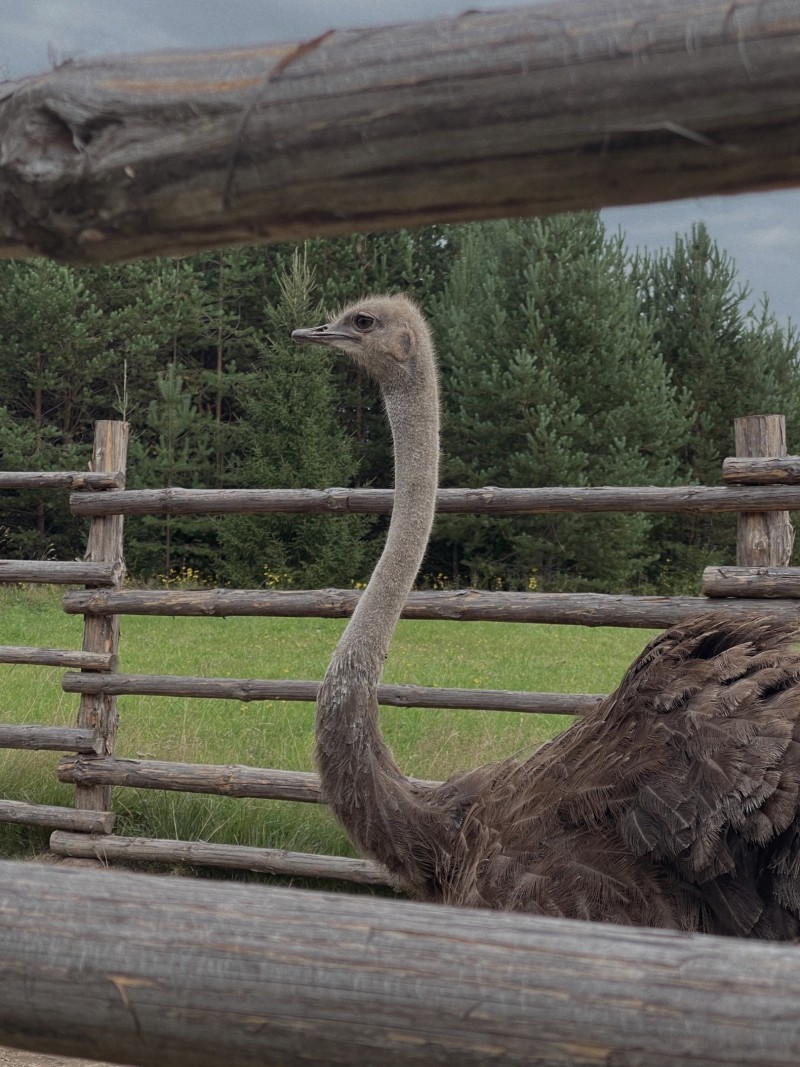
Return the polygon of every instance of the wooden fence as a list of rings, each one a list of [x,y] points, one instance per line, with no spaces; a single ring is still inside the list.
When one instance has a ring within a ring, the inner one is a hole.
[[[44,725],[0,726],[0,746],[64,751],[57,777],[76,786],[75,809],[0,801],[0,819],[52,827],[51,848],[57,854],[125,861],[180,863],[248,869],[277,875],[342,879],[364,884],[392,884],[387,872],[369,861],[216,843],[135,838],[114,835],[111,790],[116,786],[315,803],[321,798],[315,773],[237,766],[214,766],[116,757],[117,696],[176,696],[202,699],[314,701],[319,683],[315,680],[189,677],[119,673],[119,620],[122,615],[344,617],[351,613],[360,594],[353,590],[300,591],[205,589],[182,592],[124,587],[122,524],[125,515],[293,512],[350,512],[390,512],[393,494],[387,490],[269,491],[171,489],[124,491],[126,424],[98,423],[91,477],[68,472],[48,478],[55,489],[71,488],[71,511],[91,521],[86,562],[0,561],[0,581],[79,583],[87,587],[64,594],[64,610],[85,617],[83,649],[0,648],[0,661],[65,667],[63,690],[81,695],[76,727],[71,730]],[[756,611],[783,619],[800,620],[800,568],[787,567],[794,537],[787,508],[800,508],[800,460],[787,456],[782,416],[751,416],[735,422],[736,456],[724,461],[725,486],[441,490],[438,509],[452,513],[514,514],[615,511],[738,511],[737,565],[706,568],[702,596],[635,596],[592,594],[492,593],[470,590],[412,592],[404,617],[458,621],[540,622],[661,628],[712,608],[727,613]],[[577,715],[596,705],[600,695],[528,692],[384,684],[379,687],[379,702],[391,706]],[[5,474],[0,486],[48,486],[44,474]]]
[[[628,5],[568,0],[560,4],[381,29],[328,34],[294,45],[65,64],[42,76],[0,86],[0,256],[36,254],[84,262],[446,220],[561,211],[710,193],[775,188],[800,183],[800,23],[796,0],[633,0]],[[796,947],[370,900],[121,875],[47,870],[0,863],[0,1043],[161,1067],[215,1064],[586,1064],[606,1063],[790,1065],[800,1046],[800,969]],[[659,626],[714,603],[727,612],[750,606],[797,619],[784,510],[800,508],[799,459],[770,450],[725,461],[739,487],[685,490],[686,510],[734,510],[754,519],[753,557],[704,576],[704,598],[650,598],[636,608],[625,598],[516,600],[526,618],[607,623],[629,610],[629,625]],[[127,769],[113,758],[116,619],[123,607],[118,571],[80,573],[88,592],[67,594],[72,609],[87,612],[81,652],[5,649],[8,657],[103,655],[77,677],[109,680],[105,693],[81,693],[78,726],[68,737],[41,726],[6,729],[1,737],[22,747],[57,747],[74,753],[78,819],[108,819],[108,789]],[[252,768],[221,769],[220,791],[254,788],[315,799],[316,778],[272,772],[273,781],[254,785]],[[112,565],[122,511],[97,515],[88,563]],[[54,847],[131,851],[137,843],[84,830],[56,829]],[[132,761],[130,775],[188,777],[200,788],[215,772]],[[416,608],[469,618],[480,595],[447,595]],[[200,603],[159,601],[164,611],[223,613],[226,595],[208,593]],[[581,510],[601,510],[618,490],[567,491]],[[565,505],[565,490],[542,490],[525,499],[522,511]],[[240,606],[286,611],[288,599],[260,594]],[[662,490],[646,490],[639,501],[667,511]],[[90,476],[66,474],[64,483],[123,468],[104,461]],[[175,855],[192,843],[165,843]],[[364,878],[382,877],[367,863]]]

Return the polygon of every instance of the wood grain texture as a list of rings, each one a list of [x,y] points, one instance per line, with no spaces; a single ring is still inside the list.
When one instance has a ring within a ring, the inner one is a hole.
[[[192,841],[124,837],[116,835],[94,833],[90,835],[58,830],[50,836],[50,850],[57,855],[96,860],[104,862],[176,864],[250,871],[285,877],[336,880],[362,885],[381,886],[394,886],[396,882],[385,868],[373,861],[337,856],[319,855],[276,849]]]
[[[800,485],[800,457],[795,455],[787,456],[751,457],[727,457],[723,462],[722,472],[723,480],[731,484],[754,485],[782,484],[787,485]]]
[[[121,582],[124,574],[123,518],[117,514],[93,518],[90,523],[86,557],[89,563],[112,567],[116,583]],[[96,423],[93,442],[92,469],[99,472],[120,472],[124,475],[126,470],[129,427],[124,421],[101,420]],[[103,742],[103,750],[107,755],[113,752],[119,721],[115,697],[102,695],[82,695],[77,720],[78,727],[92,730]],[[87,613],[84,622],[83,651],[117,657],[119,638],[119,618],[113,614],[102,615]],[[94,811],[106,811],[111,809],[111,790],[103,786],[86,787],[78,785],[75,792],[75,806],[80,809]]]
[[[724,603],[704,597],[635,596],[618,594],[481,592],[467,589],[448,591],[415,591],[410,594],[403,612],[403,618],[546,623],[593,626],[618,626],[663,629],[711,609],[732,614],[755,612],[782,620],[795,621],[800,617],[800,606],[791,600],[767,599]],[[67,592],[61,601],[66,613],[123,614],[166,616],[254,616],[342,618],[351,615],[359,596],[359,591],[330,589],[318,591],[205,589],[188,591],[123,589]]]
[[[96,753],[103,747],[102,742],[93,731],[86,729],[45,726],[34,724],[7,725],[3,723],[0,727],[0,748],[57,751],[72,751],[84,753]]]
[[[736,562],[739,567],[784,566],[790,561],[794,539],[794,531],[787,511],[772,512],[752,510],[739,513],[737,521],[737,539]],[[736,454],[743,457],[768,457],[786,455],[786,440],[785,417],[781,415],[753,415],[733,420]]]
[[[703,594],[708,597],[777,598],[800,598],[800,567],[739,567],[711,566],[704,569],[702,582]]]
[[[115,822],[115,816],[112,812],[80,811],[70,808],[11,800],[0,799],[0,822],[15,823],[91,833],[110,834]]]
[[[123,472],[111,472],[107,473],[74,471],[60,472],[14,472],[0,471],[0,489],[40,489],[96,490],[119,489],[124,487],[125,480]]]
[[[595,1067],[599,1065],[795,1067],[800,1041],[800,955],[795,946],[593,924],[297,890],[85,870],[62,870],[8,862],[0,864],[0,1042],[21,1048],[156,1067],[274,1067],[354,1065],[468,1067]]]
[[[612,512],[699,513],[800,509],[800,485],[735,487],[731,486],[626,487],[622,486],[579,487],[440,489],[437,494],[437,514],[487,514],[491,515]],[[395,492],[390,489],[353,489],[349,488],[309,489],[198,489],[170,488],[154,490],[131,490],[70,494],[70,506],[75,516],[126,515],[180,515],[293,513],[298,514],[391,514]]]
[[[105,671],[116,670],[117,658],[115,654],[19,646],[0,646],[0,663],[29,664],[97,671]]]
[[[800,183],[800,17],[795,0],[640,0],[621,6],[613,0],[572,1],[393,26],[333,32],[292,44],[68,62],[56,70],[0,86],[0,255],[43,254],[71,262],[96,263],[158,254],[178,255],[219,246],[500,216],[539,215],[708,194],[785,187]]]
[[[87,758],[80,756],[67,756],[59,762],[58,774],[59,781],[81,783],[86,786],[119,786],[231,796],[319,803],[321,796],[319,778],[316,773],[231,765],[192,764],[145,759],[127,759],[115,757]],[[439,784],[418,780],[426,785]]]
[[[107,563],[82,561],[25,561],[0,559],[0,582],[15,582],[57,584],[113,585],[120,583],[124,574],[124,566],[121,561]]]
[[[315,702],[320,683],[316,681],[189,677],[185,676],[107,674],[101,680],[97,676],[69,673],[62,678],[64,692],[124,695],[154,695],[235,700],[243,702],[281,700]],[[378,702],[384,706],[519,712],[569,715],[584,714],[598,703],[602,696],[597,694],[573,694],[435,687],[408,685],[385,684],[378,686]]]

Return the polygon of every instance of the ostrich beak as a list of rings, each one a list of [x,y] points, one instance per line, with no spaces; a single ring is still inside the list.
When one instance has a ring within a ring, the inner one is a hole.
[[[351,336],[348,332],[334,330],[329,323],[313,328],[295,329],[291,335],[292,340],[301,343],[321,344],[327,346],[334,346],[343,341],[353,341]]]

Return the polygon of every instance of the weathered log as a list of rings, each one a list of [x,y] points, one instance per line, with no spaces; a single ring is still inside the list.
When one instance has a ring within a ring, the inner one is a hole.
[[[65,472],[11,472],[1,471],[0,476],[0,489],[45,489],[94,490],[123,489],[125,482],[124,473],[119,471],[106,473],[98,472],[69,471]]]
[[[437,513],[490,514],[494,515],[602,512],[703,513],[754,510],[768,511],[800,508],[800,486],[713,486],[643,487],[603,486],[587,487],[440,489],[437,494]],[[304,514],[340,513],[391,514],[394,492],[390,489],[363,489],[333,488],[320,490],[302,489],[168,489],[114,491],[102,494],[76,493],[70,495],[70,508],[78,516],[167,514],[174,515],[242,513],[253,514],[289,513]]]
[[[79,674],[65,674],[61,682],[64,692],[123,695],[152,695],[236,700],[242,702],[279,700],[315,702],[320,682],[284,679],[273,680],[150,675],[109,674],[102,676]],[[522,712],[562,715],[580,715],[595,707],[603,695],[591,694],[537,693],[521,691],[470,689],[383,684],[378,687],[378,701],[383,706]]]
[[[124,571],[123,518],[117,514],[93,518],[90,524],[86,555],[88,562],[112,566],[119,582]],[[100,420],[95,425],[91,466],[94,471],[118,471],[125,475],[127,461],[128,424],[120,421]],[[80,701],[76,725],[94,731],[103,743],[103,750],[107,755],[113,752],[119,721],[115,698],[111,696],[82,695]],[[119,618],[111,612],[100,615],[87,613],[84,622],[83,651],[117,657],[119,637]],[[109,788],[102,786],[85,787],[79,784],[75,793],[75,807],[83,810],[104,811],[111,809],[111,794]]]
[[[118,659],[115,654],[18,646],[0,646],[0,662],[18,664],[28,664],[98,671],[111,671],[116,669]]]
[[[113,812],[80,811],[73,808],[35,804],[20,801],[0,799],[0,822],[39,826],[59,829],[92,833],[111,834],[116,817]]]
[[[7,862],[0,864],[0,979],[0,1043],[31,1050],[154,1067],[320,1067],[381,1064],[385,1067],[534,1067],[597,1067],[598,1063],[680,1067],[795,1067],[800,1040],[800,955],[795,945],[712,937],[300,890],[88,870],[64,870]]]
[[[114,757],[89,758],[66,756],[58,765],[57,774],[59,781],[79,784],[85,787],[108,788],[118,786],[239,797],[290,800],[312,803],[320,802],[319,776],[311,772],[288,771],[280,769],[267,769],[230,765],[204,765],[152,760],[125,759]]]
[[[110,563],[98,563],[83,561],[24,561],[0,559],[0,582],[10,582],[66,584],[112,585],[120,583],[124,576],[124,566],[121,561]]]
[[[737,522],[737,541],[736,564],[741,567],[784,566],[789,562],[794,541],[794,531],[787,511],[774,512],[751,510],[739,514]],[[781,415],[755,415],[734,419],[734,429],[736,454],[743,457],[764,456],[780,456],[786,454],[785,416]]]
[[[278,876],[346,881],[356,884],[394,886],[397,882],[384,867],[372,861],[338,856],[318,855],[275,849],[192,841],[124,837],[115,835],[84,834],[56,831],[50,836],[50,850],[58,855],[99,860],[103,862],[182,864],[259,872]]]
[[[723,462],[722,472],[723,480],[729,483],[744,485],[769,485],[773,484],[796,485],[800,484],[800,456],[745,457],[727,457]]]
[[[800,598],[800,567],[739,567],[711,566],[704,569],[702,583],[703,595],[712,598],[736,597],[749,598]]]
[[[83,753],[97,753],[102,747],[102,742],[92,730],[76,728],[68,728],[27,724],[14,725],[2,724],[0,728],[0,749],[18,749],[65,752],[72,751]]]
[[[123,786],[236,797],[299,801],[310,803],[320,803],[320,785],[317,773],[230,765],[191,764],[153,760],[124,759],[115,757],[88,758],[67,756],[60,761],[57,772],[59,781],[81,783],[88,786]]]
[[[791,600],[757,599],[745,605],[734,600],[724,603],[704,597],[635,596],[602,594],[495,593],[469,590],[411,592],[403,612],[403,618],[568,624],[572,625],[665,628],[712,609],[733,616],[750,610],[782,620],[798,621],[800,606]],[[164,616],[253,616],[342,618],[352,614],[360,591],[331,589],[318,591],[205,589],[189,591],[123,589],[67,592],[61,602],[66,613],[125,614]]]
[[[184,254],[217,246],[500,216],[539,215],[716,193],[776,188],[800,183],[800,23],[795,0],[697,4],[697,0],[640,0],[624,5],[576,1],[364,30],[328,32],[298,44],[73,61],[41,75],[8,83],[0,91],[0,255],[39,253],[74,262],[95,263],[159,254]]]

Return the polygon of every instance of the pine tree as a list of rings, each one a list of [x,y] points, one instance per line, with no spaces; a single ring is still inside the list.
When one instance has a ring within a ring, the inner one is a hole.
[[[733,419],[748,414],[786,414],[788,442],[800,443],[800,422],[797,409],[800,338],[794,329],[783,330],[764,303],[758,311],[751,310],[749,289],[737,282],[735,263],[713,242],[704,224],[696,224],[688,236],[678,236],[672,250],[637,257],[633,271],[643,310],[651,321],[655,337],[676,386],[687,395],[691,413],[691,434],[678,454],[683,481],[720,484],[722,459],[733,453]],[[671,545],[672,570],[677,588],[692,588],[706,563],[733,562],[735,551],[735,516],[710,514],[663,519],[659,524],[662,538]]]
[[[671,483],[677,474],[674,453],[685,441],[687,419],[640,309],[619,238],[607,238],[598,215],[579,215],[540,221],[513,221],[464,227],[452,232],[460,253],[434,318],[443,367],[445,475],[448,484],[524,486]],[[534,580],[549,587],[624,589],[641,585],[656,550],[649,540],[651,521],[647,515],[573,517],[556,515],[501,519],[484,518],[451,520],[439,526],[446,545],[439,546],[440,558],[453,557],[457,571],[484,585],[495,579],[520,588]]]
[[[239,486],[263,488],[318,488],[350,484],[356,472],[350,442],[336,422],[336,401],[331,384],[331,354],[320,348],[300,348],[289,340],[291,331],[301,323],[321,321],[322,309],[313,302],[313,277],[305,259],[298,252],[281,278],[279,302],[265,309],[266,335],[254,373],[249,378],[242,425],[241,447],[244,458],[234,476]],[[225,576],[237,585],[272,584],[303,586],[346,584],[361,576],[362,536],[369,523],[361,516],[276,515],[272,516],[228,516],[219,524]]]

